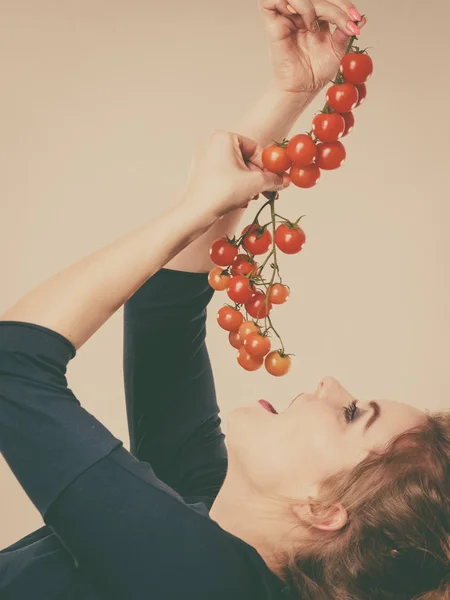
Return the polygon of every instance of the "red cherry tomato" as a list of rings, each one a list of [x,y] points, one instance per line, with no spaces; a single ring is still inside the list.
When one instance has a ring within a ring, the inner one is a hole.
[[[345,122],[342,116],[337,113],[325,114],[327,113],[320,113],[314,117],[312,126],[315,136],[320,140],[324,142],[329,142],[336,141],[343,136],[345,129]]]
[[[243,275],[256,276],[258,268],[258,264],[254,261],[246,254],[238,254],[231,266],[231,275]]]
[[[287,154],[294,164],[298,166],[306,166],[313,162],[317,154],[316,145],[310,136],[306,134],[298,134],[290,140],[287,146]]]
[[[352,112],[348,112],[350,113],[343,113],[342,116],[344,118],[345,124],[345,129],[344,133],[342,137],[343,137],[349,134],[352,130],[354,126],[355,122],[355,118]]]
[[[228,296],[235,302],[240,304],[244,304],[250,300],[255,292],[255,290],[247,277],[240,275],[231,277],[229,281],[227,289],[228,291]]]
[[[252,321],[243,321],[243,322],[240,326],[238,331],[240,338],[242,342],[246,339],[244,338],[251,333],[258,333],[259,331],[259,327]]]
[[[261,367],[264,363],[264,359],[262,356],[261,358],[252,356],[247,352],[243,346],[241,346],[238,351],[237,358],[238,362],[245,370],[250,371],[255,371]]]
[[[272,242],[272,235],[266,228],[262,228],[255,224],[248,226],[243,229],[242,234],[246,233],[243,239],[243,245],[247,251],[254,255],[264,254],[269,248]]]
[[[269,300],[274,304],[282,304],[286,302],[290,295],[290,291],[288,287],[284,285],[279,283],[275,283],[272,287],[269,294]]]
[[[292,183],[298,187],[302,188],[307,189],[314,187],[320,178],[321,173],[319,168],[315,163],[301,167],[294,164],[290,170],[290,178]]]
[[[324,170],[333,170],[339,168],[344,163],[346,156],[346,152],[344,147],[341,142],[333,142],[329,143],[320,143],[318,146],[318,156],[316,162],[319,167]]]
[[[275,243],[281,251],[287,254],[295,254],[301,251],[305,243],[306,239],[305,233],[298,225],[290,226],[286,224],[280,224],[275,231]]]
[[[266,356],[265,361],[265,367],[268,373],[275,376],[282,376],[288,373],[291,368],[291,360],[289,356],[283,355],[278,351],[272,351]]]
[[[373,72],[373,61],[369,55],[362,53],[356,53],[352,52],[345,55],[342,60],[340,66],[340,72],[344,77],[346,82],[354,84],[363,84],[369,79]]]
[[[262,155],[262,161],[265,168],[269,171],[280,175],[289,169],[292,163],[291,159],[288,157],[286,148],[275,143],[264,148]]]
[[[365,100],[367,96],[367,86],[364,84],[356,84],[355,86],[358,90],[359,95],[359,99],[357,104],[355,108],[359,107]]]
[[[229,336],[229,341],[232,346],[237,349],[238,349],[243,345],[243,341],[242,341],[238,332],[230,332],[228,338]]]
[[[245,303],[245,308],[248,313],[249,314],[256,319],[261,319],[266,317],[270,312],[272,308],[271,302],[265,303],[266,295],[261,292],[256,292],[249,302]]]
[[[230,242],[225,236],[214,241],[210,249],[210,256],[212,261],[216,264],[222,266],[227,266],[231,264],[237,256],[238,252],[237,247],[230,243]]]
[[[353,84],[347,83],[342,84],[337,84],[330,87],[327,92],[327,103],[330,108],[339,113],[349,112],[355,108],[359,100],[358,89]]]
[[[270,352],[271,348],[271,341],[267,336],[263,336],[258,333],[252,333],[245,337],[243,346],[249,355],[262,358]]]
[[[243,316],[241,312],[228,306],[224,306],[219,309],[217,315],[218,325],[227,331],[237,331],[242,323],[243,321]]]

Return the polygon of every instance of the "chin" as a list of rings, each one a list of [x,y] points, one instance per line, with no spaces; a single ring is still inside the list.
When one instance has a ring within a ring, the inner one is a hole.
[[[227,419],[227,446],[239,447],[254,433],[256,426],[259,406],[255,411],[255,406],[246,406],[236,408],[229,413]]]

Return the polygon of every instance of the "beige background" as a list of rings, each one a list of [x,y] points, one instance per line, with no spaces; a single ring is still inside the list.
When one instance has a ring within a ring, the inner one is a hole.
[[[267,87],[270,75],[265,42],[255,0],[201,0],[162,2],[143,0],[1,0],[0,9],[1,130],[0,135],[0,233],[1,283],[0,312],[42,279],[155,215],[171,203],[185,177],[196,136],[218,127],[232,129],[237,118]],[[279,212],[292,217],[306,212],[307,247],[299,257],[285,257],[281,267],[292,288],[292,299],[276,316],[288,350],[296,354],[293,371],[281,381],[261,372],[249,374],[240,370],[224,333],[215,324],[215,313],[224,296],[215,296],[209,311],[209,344],[224,418],[232,408],[265,397],[282,409],[300,391],[313,389],[322,375],[333,374],[360,397],[389,397],[432,409],[450,407],[449,196],[448,187],[449,153],[448,73],[450,5],[446,0],[360,1],[356,4],[371,19],[361,42],[372,48],[376,71],[370,84],[368,101],[357,113],[357,128],[346,143],[349,157],[343,170],[326,175],[314,191],[288,190],[280,201]],[[70,384],[87,408],[128,444],[123,396],[121,353],[121,311],[81,350],[69,370]],[[2,461],[0,465],[0,548],[42,525],[39,516]],[[323,102],[323,94],[298,122],[296,130],[304,131]]]

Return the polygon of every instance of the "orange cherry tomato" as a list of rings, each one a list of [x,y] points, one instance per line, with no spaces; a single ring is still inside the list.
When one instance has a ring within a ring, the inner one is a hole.
[[[265,359],[265,367],[268,373],[274,376],[283,376],[289,372],[291,368],[291,358],[286,355],[282,355],[278,349],[277,351],[273,351],[268,354]]]
[[[252,356],[247,352],[243,346],[239,348],[237,356],[238,363],[247,371],[254,371],[258,369],[263,365],[264,361],[264,357],[258,357]]]
[[[228,285],[229,279],[230,281],[230,276],[224,273],[221,267],[215,267],[209,272],[208,279],[209,284],[214,290],[218,291],[222,291],[226,289]]]
[[[241,340],[244,341],[247,335],[254,332],[259,333],[259,327],[252,321],[244,321],[240,326],[238,332]]]
[[[243,345],[243,341],[242,341],[238,331],[236,332],[230,332],[228,338],[229,336],[229,341],[232,346],[237,349],[238,349]]]
[[[271,349],[271,342],[269,338],[258,333],[251,333],[245,337],[243,345],[248,354],[255,357],[263,357],[269,353]]]

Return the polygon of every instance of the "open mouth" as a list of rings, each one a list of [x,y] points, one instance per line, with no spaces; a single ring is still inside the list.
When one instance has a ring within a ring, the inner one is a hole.
[[[279,414],[276,410],[271,403],[265,400],[259,400],[259,402],[264,409],[274,414]]]

